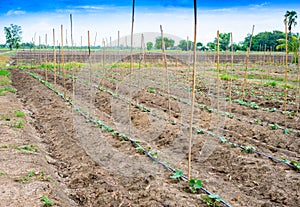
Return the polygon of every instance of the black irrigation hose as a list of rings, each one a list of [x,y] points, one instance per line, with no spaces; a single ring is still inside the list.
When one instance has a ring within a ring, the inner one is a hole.
[[[31,76],[37,79],[43,84],[60,96],[60,97],[76,109],[75,110],[86,119],[91,122],[92,122],[97,125],[98,125],[98,122],[94,119],[93,119],[80,110],[79,108],[74,105],[72,101],[68,98],[64,98],[64,95],[59,93],[56,89],[55,91],[51,84],[43,80],[38,76],[32,72],[28,72]],[[170,171],[175,172],[175,169],[169,166],[163,162],[159,160],[153,156],[142,146],[135,140],[129,137],[124,137],[120,136],[126,141],[129,141],[135,146],[140,148],[138,149],[142,149],[143,153],[146,155],[155,162],[161,165],[165,168]],[[209,195],[212,195],[212,193],[203,187],[199,188],[204,192]],[[226,207],[230,207],[232,206],[223,200],[220,200],[220,204],[221,203]],[[187,176],[183,175],[180,177],[187,182],[188,180]]]
[[[133,104],[136,108],[140,108],[140,109],[161,120],[167,121],[172,123],[173,124],[177,124],[187,129],[189,129],[189,126],[185,125],[184,123],[178,122],[173,122],[167,118],[161,117],[154,113],[149,110],[150,109],[145,108],[138,104],[134,104],[129,101],[131,100],[126,100],[126,99],[106,89],[96,85],[93,86],[100,90],[106,92],[115,97],[119,99],[119,100],[123,100],[123,99],[129,104]],[[282,160],[273,157],[264,153],[260,152],[256,150],[251,150],[251,152],[255,153],[263,157],[265,157],[271,160],[279,163],[283,163],[297,171],[299,171],[300,169],[300,168],[292,164],[287,161]],[[209,135],[214,137],[217,136],[213,133],[209,131],[202,129],[193,127],[193,131],[194,130],[197,132],[201,131],[204,132]],[[225,141],[232,146],[238,147],[245,151],[246,151],[246,148],[242,145],[237,144],[232,142],[229,142]],[[260,123],[261,126],[271,126],[268,124],[264,125],[264,123]],[[247,120],[239,118],[235,118],[240,121],[244,120],[245,121],[249,121]],[[248,122],[252,124],[255,124],[254,121],[250,121]],[[218,137],[220,140],[224,137],[219,136],[221,137]],[[79,79],[76,80],[78,80],[83,83],[85,83]],[[179,99],[178,99],[176,100],[183,101]],[[92,83],[88,83],[86,84],[90,84]],[[280,128],[280,126],[277,127]]]
[[[235,117],[234,115],[224,111],[219,111],[220,114],[224,116],[226,116],[232,119],[235,119],[242,122],[246,122],[252,124],[258,124],[261,126],[271,127],[275,127],[277,128],[272,130],[281,129],[285,134],[287,131],[287,134],[291,132],[298,133],[300,133],[300,130],[290,128],[286,128],[282,126],[275,124],[264,123],[259,120],[257,120],[258,122],[251,120]],[[203,104],[198,104],[198,108],[207,110],[208,111],[211,113],[212,112],[216,110],[214,108],[210,108],[207,106]],[[98,89],[108,93],[116,97],[116,94],[104,88],[97,86],[99,85],[94,85],[94,87],[98,88]],[[173,99],[185,104],[190,105],[189,103],[175,96],[171,95],[170,98],[174,98]],[[71,75],[68,75],[69,77],[74,78],[82,83],[90,85],[92,83],[87,83],[83,81],[75,76]],[[156,93],[165,97],[169,95],[167,95],[161,92],[158,92]],[[267,110],[263,110],[265,108],[260,108],[260,109],[264,111],[269,111]],[[213,94],[208,94],[213,97],[215,96]],[[132,85],[135,86],[136,88],[136,85]],[[279,110],[276,111],[280,112]]]

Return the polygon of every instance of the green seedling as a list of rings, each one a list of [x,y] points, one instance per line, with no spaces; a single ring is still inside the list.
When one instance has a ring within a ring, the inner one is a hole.
[[[20,151],[28,153],[37,153],[37,147],[38,146],[34,145],[30,144],[32,145],[26,145],[22,147],[19,148]]]
[[[149,89],[148,87],[148,92],[151,93],[155,93],[155,89],[150,87]]]
[[[112,127],[104,125],[102,125],[102,130],[104,131],[113,132],[114,131]]]
[[[227,141],[228,140],[224,137],[220,137],[220,141],[223,143],[226,143]]]
[[[204,131],[202,129],[198,129],[197,132],[197,134],[204,134]]]
[[[150,150],[149,153],[152,157],[156,158],[156,159],[160,157],[160,151],[158,150]]]
[[[140,153],[144,153],[144,151],[143,147],[139,146],[136,147],[136,148]]]
[[[300,162],[294,161],[292,160],[291,162],[290,160],[290,164],[296,167],[297,171],[300,171]]]
[[[18,120],[17,122],[10,124],[11,127],[16,128],[23,128],[24,126],[23,120]]]
[[[197,193],[197,190],[202,188],[202,180],[201,180],[194,178],[189,181],[190,187],[191,188],[189,188],[192,193]]]
[[[169,177],[173,179],[178,179],[176,180],[180,181],[180,177],[181,178],[183,174],[182,170],[179,170],[175,169],[175,173],[171,176]]]
[[[10,121],[11,119],[8,115],[4,114],[1,114],[1,119],[6,121]]]
[[[42,201],[43,201],[43,206],[50,206],[54,205],[54,202],[47,197],[45,196],[44,196],[39,199]]]
[[[205,201],[206,201],[207,206],[210,207],[220,207],[221,204],[220,203],[222,199],[219,195],[215,194],[213,194],[209,195],[200,197]]]
[[[270,127],[272,130],[275,130],[279,128],[280,127],[276,124],[271,124]]]
[[[251,108],[255,109],[259,109],[259,107],[255,102],[251,102],[249,103],[248,103]]]
[[[289,134],[290,132],[291,131],[287,128],[285,129],[284,130],[284,134]]]
[[[262,122],[260,120],[256,119],[255,118],[254,123],[259,124],[257,123]]]
[[[254,147],[250,146],[245,146],[244,149],[241,150],[241,152],[244,152],[251,153],[256,149]]]
[[[4,173],[0,171],[0,176],[3,176],[4,174]]]
[[[225,112],[225,115],[230,118],[231,118],[231,119],[235,117],[235,115],[231,113],[227,112]]]
[[[16,110],[15,112],[15,116],[20,117],[24,117],[25,116],[24,112],[23,112],[20,110]]]

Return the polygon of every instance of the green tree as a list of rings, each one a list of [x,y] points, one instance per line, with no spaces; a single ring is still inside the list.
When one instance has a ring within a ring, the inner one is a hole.
[[[207,45],[206,45],[209,50],[215,50],[216,48],[216,44],[213,42],[208,42]]]
[[[148,51],[152,49],[153,47],[153,43],[151,42],[147,42],[146,45]]]
[[[168,49],[173,47],[175,42],[173,39],[170,39],[166,37],[164,37],[165,50],[166,49]],[[162,39],[161,37],[157,37],[156,39],[155,48],[160,49],[162,48]]]
[[[184,51],[187,51],[188,49],[191,50],[193,49],[193,42],[189,40],[190,41],[184,40],[180,40],[179,44],[178,45],[179,48]]]
[[[22,32],[21,26],[16,25],[12,24],[8,27],[4,27],[4,29],[6,37],[6,43],[7,44],[11,51],[14,48],[12,47],[19,48],[22,37],[21,38]]]
[[[285,38],[285,34],[284,33],[280,31],[275,30],[272,32],[264,32],[258,33],[258,34],[253,36],[252,39],[251,50],[254,51],[262,51],[266,48],[268,50],[271,48],[275,49],[280,43],[279,44],[278,39],[282,39]],[[241,44],[241,48],[242,50],[246,50],[249,45],[251,36],[249,33],[242,43]]]
[[[224,51],[229,49],[230,39],[230,33],[220,33],[219,36],[220,50],[223,50]],[[216,37],[214,41],[215,45],[217,45],[217,39]]]

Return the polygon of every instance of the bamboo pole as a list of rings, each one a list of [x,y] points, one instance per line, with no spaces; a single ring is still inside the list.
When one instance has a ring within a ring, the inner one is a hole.
[[[45,43],[46,49],[45,54],[46,52],[45,59],[46,66],[45,71],[45,77],[47,83],[48,81],[48,74],[47,69],[48,71],[47,64],[48,60],[47,47],[47,34],[45,34]]]
[[[117,43],[118,53],[118,59],[116,60],[120,59],[120,32],[118,29],[118,39]],[[119,61],[117,61],[116,66],[117,70],[119,67]]]
[[[160,28],[162,40],[162,48],[163,60],[165,71],[165,73],[167,85],[168,102],[169,118],[170,120],[171,118],[171,111],[170,94],[169,81],[168,74],[168,70],[167,59],[165,49],[165,44],[164,40],[163,31],[162,25],[160,25]],[[164,84],[166,82],[163,82],[163,86]]]
[[[102,75],[101,86],[104,87],[105,70],[105,52],[106,44],[104,39],[103,38],[102,44],[103,48],[102,53]]]
[[[233,35],[231,31],[230,35],[231,47],[231,73],[229,73],[230,75],[229,93],[229,100],[230,98],[229,103],[230,105],[229,110],[230,110],[229,112],[231,113],[232,96],[232,91],[233,73],[234,57],[233,41]]]
[[[90,41],[90,31],[88,31],[88,53],[89,69],[89,75],[90,91],[90,100],[89,107],[88,112],[89,110],[89,116],[91,116],[92,102],[92,84],[93,86],[92,81],[92,73],[91,58],[91,50],[90,46],[91,48]]]
[[[244,75],[244,80],[242,90],[242,100],[244,100],[245,96],[245,92],[247,81],[247,73],[249,61],[251,47],[253,34],[254,33],[254,29],[255,25],[254,24],[252,28],[252,32],[251,34],[249,46],[247,50],[246,63]]]
[[[54,55],[53,53],[54,57],[53,63],[54,71],[54,87],[56,90],[56,78],[57,74],[55,73],[57,73],[56,66],[56,48],[55,41],[56,43],[55,38],[55,30],[53,27],[53,51]]]
[[[296,101],[297,109],[297,113],[299,113],[300,103],[299,99],[300,101],[300,40],[299,38],[299,42],[298,55],[298,72],[297,76],[298,86],[298,96],[296,92]]]
[[[135,0],[132,0],[132,15],[131,30],[131,34],[130,51],[130,72],[129,77],[130,75],[129,88],[129,100],[133,99],[132,98],[132,93],[131,88],[132,80],[133,64],[133,39],[134,25],[134,21],[135,5]],[[131,136],[131,104],[129,104],[129,135]],[[127,44],[127,38],[126,40],[126,46]]]
[[[217,89],[217,112],[216,110],[217,118],[217,126],[218,128],[219,122],[219,116],[220,106],[219,102],[220,92],[220,33],[218,29],[217,34],[217,87],[216,85]],[[217,133],[216,136],[219,137],[219,131],[217,128]]]
[[[64,65],[64,45],[63,41],[64,43],[63,36],[63,25],[61,25],[61,48],[62,54],[61,52],[62,58],[61,56],[62,61],[61,65],[62,63],[63,76],[64,92],[64,98],[66,98],[66,69]]]
[[[270,85],[270,81],[271,71],[272,63],[271,65],[272,55],[272,47],[270,46],[269,56],[269,60],[268,75],[268,85]]]
[[[74,60],[74,47],[73,32],[73,21],[72,14],[70,14],[70,27],[71,43],[71,56],[72,60],[71,62],[75,61]],[[72,98],[74,104],[75,102],[75,68],[72,68]]]
[[[189,140],[188,159],[188,180],[192,179],[191,178],[191,164],[192,148],[193,130],[193,117],[195,101],[195,94],[196,76],[196,48],[197,24],[197,0],[194,0],[194,53],[193,64],[192,83],[192,88],[191,107],[190,121],[189,128]]]
[[[38,63],[40,66],[41,62],[41,58],[42,60],[41,55],[41,36],[39,36],[39,45],[38,50],[39,48],[38,59],[39,59]]]
[[[285,82],[284,99],[284,119],[285,127],[287,127],[286,124],[286,108],[287,102],[286,104],[287,100],[287,89],[288,73],[289,68],[288,63],[288,55],[289,51],[288,44],[289,44],[288,39],[288,18],[286,15],[285,24],[285,30],[286,38],[285,42],[286,44],[285,51],[286,49],[285,58]]]

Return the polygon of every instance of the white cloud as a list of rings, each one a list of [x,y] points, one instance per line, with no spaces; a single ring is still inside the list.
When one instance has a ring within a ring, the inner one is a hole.
[[[18,15],[22,15],[26,14],[26,11],[20,10],[9,10],[6,14],[6,16]]]

